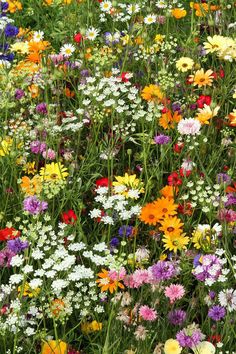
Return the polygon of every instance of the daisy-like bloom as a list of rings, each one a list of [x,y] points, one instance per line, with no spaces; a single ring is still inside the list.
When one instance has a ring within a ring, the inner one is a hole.
[[[180,59],[176,61],[176,67],[179,71],[183,72],[187,72],[187,71],[192,69],[194,64],[194,62],[191,58],[187,57],[181,57]]]
[[[174,200],[168,198],[162,197],[153,202],[154,206],[157,210],[158,214],[161,214],[161,218],[163,218],[168,215],[172,215],[172,216],[177,214],[177,210],[178,206],[177,204],[174,204]]]
[[[193,83],[194,86],[202,87],[207,86],[212,86],[212,82],[214,77],[213,76],[213,71],[209,69],[205,73],[203,69],[199,69],[201,70],[197,70],[194,75],[190,75],[189,80],[189,81]]]
[[[16,52],[18,52],[22,54],[28,54],[29,52],[29,46],[28,42],[15,42],[17,43],[13,43],[10,47],[11,51]]]
[[[42,349],[41,354],[66,354],[67,352],[67,344],[64,342],[60,340],[49,340],[49,341],[42,344]]]
[[[65,44],[61,47],[60,51],[60,55],[61,54],[65,57],[70,57],[73,53],[75,50],[75,46],[71,44]]]
[[[136,178],[136,174],[132,175],[127,175],[129,174],[125,173],[125,176],[115,176],[116,181],[113,181],[112,185],[113,185],[114,192],[117,194],[121,194],[127,198],[137,199],[138,198],[137,194],[142,193],[144,193],[143,182]],[[136,191],[139,193],[134,193],[134,191]]]
[[[214,354],[216,353],[216,349],[214,345],[211,342],[207,341],[203,341],[193,348],[192,349],[194,353],[195,354]]]
[[[141,7],[137,4],[130,4],[132,5],[128,5],[127,8],[127,13],[131,15],[139,12],[140,8]]]
[[[168,111],[164,113],[163,112],[161,117],[159,120],[159,125],[165,129],[171,129],[175,128],[175,124],[181,121],[182,119],[182,117],[177,110],[173,114],[169,109]]]
[[[27,296],[31,298],[36,297],[37,297],[40,292],[40,288],[37,287],[33,289],[31,288],[28,282],[25,282],[24,284],[24,288],[21,287],[23,286],[19,286],[18,289],[18,294],[23,296]]]
[[[94,41],[99,33],[99,30],[95,29],[94,27],[90,27],[86,32],[86,38],[90,40]]]
[[[124,289],[124,285],[118,280],[114,280],[110,277],[109,276],[109,271],[102,269],[102,272],[98,273],[98,276],[101,278],[96,280],[96,281],[101,289],[102,292],[108,291],[111,293],[118,290],[118,288],[123,289]]]
[[[155,23],[157,18],[156,15],[152,14],[148,15],[144,18],[144,23],[149,25],[150,24]]]
[[[109,1],[103,1],[100,3],[100,7],[103,12],[109,12],[112,7],[112,3]]]
[[[144,306],[141,306],[139,310],[139,314],[142,318],[143,320],[148,321],[155,321],[157,317],[157,314],[155,310],[146,305],[142,305]]]
[[[173,338],[169,339],[165,342],[164,349],[164,353],[167,354],[180,354],[182,350],[182,348],[180,346],[179,342],[175,339],[171,339]]]
[[[142,222],[149,225],[155,225],[158,223],[162,216],[162,213],[158,211],[154,204],[155,203],[148,203],[141,209],[141,213],[139,217]]]
[[[43,40],[44,34],[44,32],[42,31],[35,31],[33,35],[33,39],[35,42],[39,42]]]
[[[202,124],[200,125],[205,125],[205,124],[209,125],[209,120],[216,116],[220,108],[219,106],[216,107],[212,110],[209,105],[206,105],[205,103],[204,108],[201,109],[200,107],[198,110],[198,114],[197,112],[196,119]]]
[[[40,169],[40,173],[41,179],[42,181],[46,180],[48,181],[55,182],[59,180],[64,180],[68,175],[67,168],[66,168],[59,162],[60,163],[56,163],[52,162],[52,163],[46,165]]]
[[[225,43],[225,37],[218,35],[214,35],[213,37],[209,36],[207,37],[207,41],[209,42],[203,42],[204,48],[207,54],[210,53],[216,52],[220,50],[220,49],[224,47]]]
[[[164,95],[161,91],[160,87],[156,85],[150,84],[149,86],[145,86],[143,90],[142,91],[141,96],[144,100],[154,102],[159,102],[163,99]]]
[[[181,299],[184,295],[185,294],[185,290],[183,286],[179,284],[171,284],[171,285],[166,287],[164,292],[165,296],[169,298],[171,304],[172,304],[177,300]]]
[[[178,123],[178,127],[177,128],[180,134],[183,135],[198,135],[200,132],[201,125],[199,121],[197,119],[189,118],[187,119],[183,119]]]
[[[179,237],[182,233],[182,227],[184,224],[182,223],[180,219],[175,216],[167,216],[162,220],[160,222],[161,225],[160,230],[164,232],[165,236],[170,236],[175,235],[175,236],[179,235]]]
[[[189,242],[189,237],[186,237],[185,234],[178,235],[172,234],[174,235],[164,235],[163,239],[162,240],[164,244],[165,249],[170,251],[174,251],[174,253],[177,253],[178,249],[180,251],[184,249],[186,249],[186,247]]]

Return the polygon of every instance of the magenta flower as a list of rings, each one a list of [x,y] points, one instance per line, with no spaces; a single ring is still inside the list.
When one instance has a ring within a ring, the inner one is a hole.
[[[171,284],[171,285],[166,287],[164,292],[165,296],[169,298],[171,304],[172,304],[177,300],[181,299],[185,293],[185,290],[183,286],[179,284]]]
[[[139,310],[139,314],[142,318],[143,320],[148,321],[155,321],[157,317],[157,314],[155,310],[146,305],[142,305],[144,306],[141,306]]]

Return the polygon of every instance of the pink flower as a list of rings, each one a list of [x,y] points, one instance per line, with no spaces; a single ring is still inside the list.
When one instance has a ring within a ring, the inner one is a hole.
[[[166,287],[164,292],[165,296],[169,298],[171,304],[175,302],[174,301],[182,298],[185,293],[185,290],[183,286],[178,284],[171,284],[170,286]]]
[[[155,310],[151,308],[146,305],[142,305],[144,306],[141,306],[139,310],[139,314],[142,318],[143,319],[147,321],[155,321],[156,317],[157,319],[157,314]]]
[[[183,135],[198,135],[200,132],[201,125],[199,121],[196,119],[191,118],[187,119],[183,119],[178,123],[178,127],[177,128],[180,134]]]
[[[48,150],[43,151],[43,152],[42,154],[45,159],[54,160],[56,156],[56,155],[55,151],[49,148]]]
[[[116,270],[110,270],[108,274],[109,278],[110,278],[114,281],[122,280],[124,279],[126,275],[126,271],[124,267],[122,267],[119,271],[118,273]]]

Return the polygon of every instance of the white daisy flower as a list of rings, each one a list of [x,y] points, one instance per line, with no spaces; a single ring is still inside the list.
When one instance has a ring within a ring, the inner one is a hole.
[[[35,31],[33,35],[33,38],[34,42],[40,42],[42,39],[43,41],[44,33],[43,31]]]
[[[149,15],[144,18],[144,23],[149,25],[150,24],[157,22],[156,21],[156,15],[152,14]]]
[[[99,32],[100,31],[94,28],[95,27],[90,27],[86,32],[86,38],[93,41],[95,40]]]
[[[66,57],[70,57],[73,53],[75,50],[75,46],[74,46],[71,44],[66,44],[62,46],[60,50],[60,54],[61,54]]]
[[[109,1],[102,1],[100,4],[100,6],[101,10],[105,12],[109,12],[112,6],[112,3]]]

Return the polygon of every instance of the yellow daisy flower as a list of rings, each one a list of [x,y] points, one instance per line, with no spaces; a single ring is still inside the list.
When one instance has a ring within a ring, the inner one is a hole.
[[[59,162],[60,163],[56,163],[52,162],[52,163],[46,165],[40,169],[40,174],[42,182],[43,181],[45,180],[53,182],[60,180],[64,180],[68,175],[67,168],[66,168]]]

